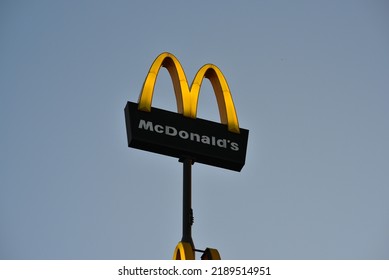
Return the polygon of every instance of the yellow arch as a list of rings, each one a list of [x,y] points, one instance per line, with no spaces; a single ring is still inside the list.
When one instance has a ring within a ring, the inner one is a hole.
[[[201,258],[203,260],[221,260],[220,254],[219,253],[217,249],[211,248],[206,248],[206,249],[203,254]]]
[[[195,255],[192,246],[187,242],[179,242],[176,247],[174,252],[173,259],[174,260],[195,260]]]
[[[233,101],[226,79],[218,67],[211,64],[207,64],[200,68],[193,80],[191,87],[189,87],[185,73],[178,59],[172,54],[166,52],[159,55],[152,64],[144,82],[143,87],[138,102],[138,109],[144,111],[150,112],[154,88],[159,71],[161,67],[167,68],[172,80],[176,98],[178,113],[182,114],[187,117],[196,118],[197,114],[197,106],[201,85],[204,78],[209,79],[213,87],[218,105],[221,123],[227,124],[229,132],[240,133],[238,120]]]

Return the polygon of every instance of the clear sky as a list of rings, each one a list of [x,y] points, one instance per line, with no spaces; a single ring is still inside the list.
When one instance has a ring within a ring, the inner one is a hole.
[[[128,148],[123,111],[127,101],[136,102],[145,77],[152,62],[161,52],[170,51],[180,60],[190,81],[203,64],[212,63],[218,66],[227,78],[234,100],[241,127],[250,130],[246,165],[240,173],[200,164],[193,165],[194,244],[200,249],[211,247],[218,249],[223,259],[389,259],[389,2],[372,0],[360,1],[121,1],[27,1],[1,0],[0,5],[0,259],[171,259],[175,246],[181,238],[182,165],[174,158]],[[153,106],[176,111],[173,89],[167,70],[162,69],[157,81]],[[205,80],[199,102],[199,117],[219,121],[217,106],[210,83]]]

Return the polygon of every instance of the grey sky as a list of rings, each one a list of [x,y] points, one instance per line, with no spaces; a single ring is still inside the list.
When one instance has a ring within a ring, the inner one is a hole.
[[[195,220],[193,238],[197,248],[213,247],[218,249],[223,259],[389,259],[389,81],[389,3],[383,1],[1,1],[0,9],[0,259],[170,259],[181,236],[181,208],[182,166],[176,159],[127,148],[123,109],[127,101],[136,101],[149,67],[158,54],[168,50],[180,60],[190,81],[201,66],[209,62],[217,65],[227,78],[234,99],[241,127],[251,130],[246,165],[240,173],[198,164],[193,165],[193,204]],[[175,111],[175,99],[167,70],[162,70],[157,82],[153,106]],[[217,107],[210,83],[204,82],[199,103],[199,117],[218,121]]]

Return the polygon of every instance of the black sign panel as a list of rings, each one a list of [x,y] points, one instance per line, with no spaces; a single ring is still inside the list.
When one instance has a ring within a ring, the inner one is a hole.
[[[139,149],[179,158],[188,157],[192,158],[194,161],[210,165],[237,171],[241,170],[245,164],[248,136],[249,131],[241,128],[239,134],[228,131],[227,125],[222,124],[198,118],[194,119],[186,117],[180,114],[152,107],[151,112],[146,112],[138,110],[138,103],[128,102],[125,108],[125,116],[128,142],[128,146]]]

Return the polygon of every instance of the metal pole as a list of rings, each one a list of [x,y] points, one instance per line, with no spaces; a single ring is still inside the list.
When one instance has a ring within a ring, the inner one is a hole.
[[[182,242],[186,242],[190,243],[194,251],[195,248],[192,238],[192,233],[191,228],[194,220],[193,215],[193,211],[191,201],[191,173],[191,168],[193,163],[192,159],[186,157],[179,160],[183,163],[183,231]]]

